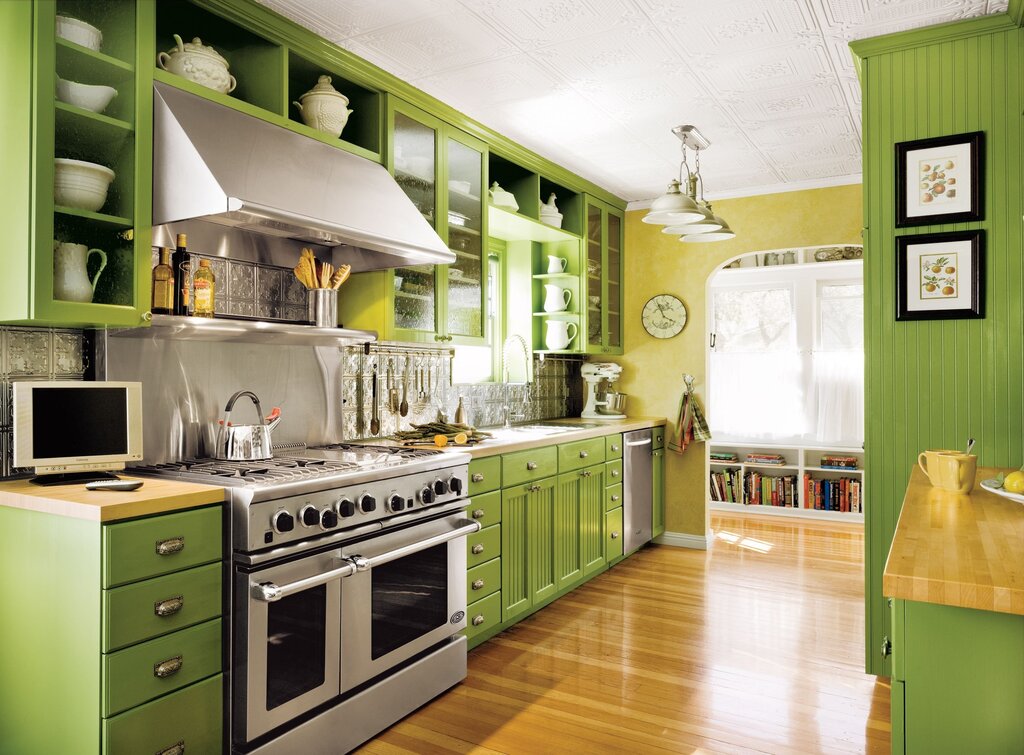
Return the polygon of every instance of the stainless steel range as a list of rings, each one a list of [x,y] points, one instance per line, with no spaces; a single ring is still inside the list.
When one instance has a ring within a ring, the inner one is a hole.
[[[459,633],[466,625],[466,536],[480,527],[467,517],[468,454],[338,443],[286,453],[264,462],[225,462],[200,459],[136,468],[133,472],[226,486],[232,513],[232,594],[230,723],[233,753],[339,753],[352,749],[466,676],[466,640]]]

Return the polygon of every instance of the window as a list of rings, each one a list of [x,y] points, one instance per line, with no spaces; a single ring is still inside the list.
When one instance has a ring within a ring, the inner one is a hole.
[[[454,346],[455,354],[452,365],[452,375],[453,383],[476,383],[493,381],[497,375],[501,375],[501,350],[494,345],[501,342],[501,309],[500,294],[502,286],[501,275],[501,260],[497,254],[491,253],[487,259],[487,275],[485,333],[488,346]]]

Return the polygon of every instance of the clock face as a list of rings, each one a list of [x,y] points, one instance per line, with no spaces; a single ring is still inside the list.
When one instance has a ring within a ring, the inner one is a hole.
[[[687,314],[683,302],[675,296],[668,294],[662,294],[653,297],[645,305],[642,312],[642,323],[649,334],[657,338],[670,338],[678,334],[685,325]]]

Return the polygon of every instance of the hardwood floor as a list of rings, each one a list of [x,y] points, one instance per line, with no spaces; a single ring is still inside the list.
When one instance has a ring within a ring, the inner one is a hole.
[[[713,753],[760,752],[843,753],[889,751],[889,689],[887,681],[863,674],[863,533],[860,527],[753,517],[714,516],[714,546],[707,552],[653,545],[470,653],[468,679],[366,744],[360,753]]]

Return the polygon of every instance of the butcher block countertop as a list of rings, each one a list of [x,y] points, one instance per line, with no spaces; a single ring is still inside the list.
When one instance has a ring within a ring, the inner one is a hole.
[[[539,447],[600,437],[616,433],[663,426],[667,423],[664,417],[632,417],[622,420],[602,420],[582,419],[578,417],[543,421],[536,423],[551,422],[561,425],[580,425],[579,429],[541,435],[515,429],[509,430],[501,428],[481,428],[495,436],[474,446],[449,446],[450,450],[470,453],[474,459]]]
[[[104,523],[148,515],[159,514],[211,504],[223,503],[225,496],[224,488],[167,480],[146,478],[142,487],[134,491],[88,491],[83,484],[59,486],[42,486],[33,484],[26,479],[0,483],[0,505]],[[120,475],[121,479],[140,479]]]
[[[883,591],[886,596],[900,599],[1024,615],[1024,505],[981,489],[980,482],[1011,470],[979,468],[972,494],[960,495],[932,487],[923,472],[915,464],[883,575]]]

